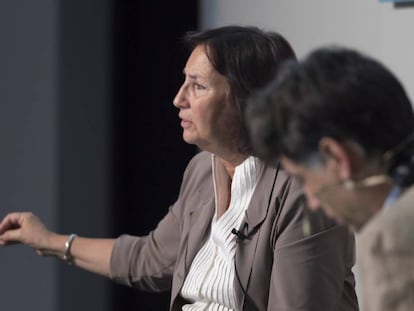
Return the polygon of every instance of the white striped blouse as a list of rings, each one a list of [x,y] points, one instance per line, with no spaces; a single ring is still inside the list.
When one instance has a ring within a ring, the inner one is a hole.
[[[263,171],[264,164],[256,158],[252,157],[247,158],[243,163],[236,167],[231,184],[231,196],[228,190],[229,177],[223,165],[213,155],[212,160],[216,210],[211,225],[210,233],[204,244],[193,260],[181,291],[181,296],[192,302],[183,306],[183,310],[187,311],[204,310],[218,310],[222,311],[235,310],[236,306],[234,283],[234,259],[236,247],[236,236],[231,233],[232,229],[240,226],[259,178]],[[230,195],[230,203],[228,208],[222,216],[217,219],[217,211],[220,207],[225,209]]]

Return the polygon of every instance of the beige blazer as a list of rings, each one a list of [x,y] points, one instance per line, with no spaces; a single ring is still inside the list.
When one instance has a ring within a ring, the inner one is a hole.
[[[357,237],[357,249],[359,269],[362,281],[362,291],[364,306],[363,311],[414,311],[414,186],[405,191],[395,204],[379,213],[364,227]]]
[[[304,208],[301,188],[283,170],[267,167],[259,180],[242,224],[239,229],[244,235],[237,240],[235,264],[236,276],[234,281],[239,310],[316,311],[327,311],[358,310],[354,286],[354,279],[351,269],[354,263],[354,237],[345,227],[339,226],[319,212],[310,216],[312,231],[310,236],[304,237],[302,218]],[[178,199],[158,225],[156,229],[143,238],[124,235],[118,238],[113,251],[111,261],[111,278],[117,282],[145,290],[156,291],[171,290],[171,301],[170,310],[180,310],[185,301],[179,294],[192,261],[208,235],[215,208],[211,161],[211,154],[202,151],[191,160],[185,172]]]

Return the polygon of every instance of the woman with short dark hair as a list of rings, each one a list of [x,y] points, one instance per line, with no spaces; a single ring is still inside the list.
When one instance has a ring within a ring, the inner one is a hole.
[[[76,236],[58,235],[47,230],[34,215],[25,213],[13,213],[6,216],[0,225],[0,243],[20,242],[31,246],[43,255],[54,255],[67,260],[84,269],[107,276],[118,282],[144,290],[156,291],[171,290],[171,310],[286,310],[293,311],[358,310],[354,287],[354,279],[351,269],[354,263],[354,240],[349,231],[328,218],[321,211],[308,216],[306,224],[311,224],[312,231],[303,232],[305,207],[300,186],[279,167],[270,167],[252,155],[243,115],[246,98],[270,81],[282,62],[295,56],[288,42],[278,34],[263,31],[253,27],[228,26],[189,34],[184,39],[192,50],[184,69],[184,81],[173,102],[179,111],[184,141],[197,145],[202,151],[191,160],[185,172],[178,198],[154,231],[143,237],[124,235],[116,239],[89,239]]]

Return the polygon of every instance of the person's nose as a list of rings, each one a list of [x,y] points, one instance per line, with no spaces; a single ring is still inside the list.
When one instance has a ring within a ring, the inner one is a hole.
[[[189,106],[189,102],[187,96],[187,88],[185,84],[184,82],[178,91],[175,97],[174,96],[173,104],[175,107],[181,109],[186,108]]]
[[[311,192],[309,190],[305,190],[305,194],[307,202],[307,206],[310,207],[308,208],[314,211],[320,208],[321,206],[319,199]]]

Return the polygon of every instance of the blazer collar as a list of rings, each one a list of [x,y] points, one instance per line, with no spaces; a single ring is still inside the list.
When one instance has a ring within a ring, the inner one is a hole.
[[[267,215],[277,175],[279,169],[267,166],[264,170],[262,175],[258,182],[252,198],[246,211],[246,215],[244,220],[241,225],[240,229],[243,234],[247,236],[255,230],[257,226],[261,224],[265,219]]]
[[[196,254],[199,250],[203,244],[203,242],[207,236],[209,231],[211,222],[213,218],[215,209],[214,208],[214,196],[211,197],[202,201],[199,208],[190,211],[190,230],[188,235],[188,239],[187,248],[185,259],[186,265],[186,269],[188,269]]]

